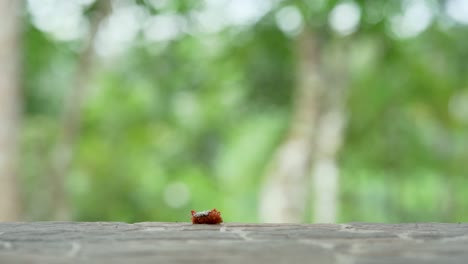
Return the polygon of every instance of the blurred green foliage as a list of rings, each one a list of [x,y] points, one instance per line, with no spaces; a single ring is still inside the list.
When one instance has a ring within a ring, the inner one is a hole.
[[[340,153],[340,200],[339,221],[368,221],[391,222],[414,221],[468,221],[468,194],[467,190],[468,130],[468,27],[451,20],[444,12],[443,1],[426,1],[436,10],[431,24],[416,36],[400,38],[391,30],[392,18],[402,12],[405,1],[362,1],[356,2],[362,14],[358,30],[346,36],[334,32],[328,22],[330,12],[340,1],[284,1],[271,7],[255,22],[240,25],[228,24],[216,32],[191,31],[187,29],[175,38],[161,41],[148,41],[140,31],[127,47],[116,55],[98,57],[95,63],[72,166],[66,184],[75,220],[150,221],[187,221],[190,209],[200,210],[218,208],[227,221],[257,222],[257,199],[266,165],[288,128],[296,77],[295,35],[284,32],[278,27],[276,15],[284,6],[296,6],[303,16],[305,29],[320,32],[326,47],[336,42],[346,43],[350,76],[346,106],[348,118],[343,148]],[[25,109],[22,160],[22,182],[27,218],[35,220],[50,219],[50,179],[48,174],[52,148],[57,139],[64,98],[74,77],[83,39],[60,40],[36,24],[31,10],[26,17],[24,36],[24,83]],[[125,1],[131,8],[136,4],[151,15],[177,14],[185,18],[190,29],[194,13],[205,8],[201,1],[159,1],[167,5],[156,5],[156,1]]]

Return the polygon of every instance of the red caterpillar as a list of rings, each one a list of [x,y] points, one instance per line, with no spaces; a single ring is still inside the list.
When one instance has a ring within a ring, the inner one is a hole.
[[[215,209],[211,210],[209,210],[197,212],[193,210],[191,210],[191,211],[192,219],[191,217],[192,224],[221,224],[223,221],[220,212]]]

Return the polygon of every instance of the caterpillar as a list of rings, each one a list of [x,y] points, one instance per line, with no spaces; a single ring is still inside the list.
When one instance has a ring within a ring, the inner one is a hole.
[[[213,210],[209,210],[197,212],[191,209],[191,213],[192,217],[191,218],[192,224],[221,224],[223,221],[221,214],[217,209],[211,209]]]

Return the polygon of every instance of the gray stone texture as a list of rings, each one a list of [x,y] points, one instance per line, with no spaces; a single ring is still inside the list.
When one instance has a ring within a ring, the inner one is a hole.
[[[373,224],[361,223],[339,224],[251,224],[229,223],[218,225],[193,225],[189,223],[140,223],[132,224],[109,222],[78,222],[74,223],[56,222],[35,222],[31,223],[0,223],[0,264],[35,263],[190,263],[322,263],[352,264],[357,263],[468,263],[468,224],[419,223],[409,224]]]

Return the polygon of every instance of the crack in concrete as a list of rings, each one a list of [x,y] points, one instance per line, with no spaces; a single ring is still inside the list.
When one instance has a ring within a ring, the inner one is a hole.
[[[330,250],[334,249],[337,246],[333,243],[331,243],[317,240],[307,239],[300,239],[299,242],[309,245],[317,246],[323,249]]]
[[[12,243],[7,241],[0,241],[0,244],[3,248],[4,249],[8,250],[12,248]]]
[[[463,236],[459,236],[444,238],[443,238],[438,241],[445,242],[456,242],[461,241],[468,240],[468,235],[461,235]]]
[[[241,229],[233,229],[228,231],[227,228],[225,231],[233,233],[237,235],[245,241],[249,241],[254,240],[248,236],[249,232],[247,232]]]
[[[248,236],[249,232],[247,232],[242,229],[236,229],[238,228],[233,229],[229,229],[225,226],[221,226],[219,230],[221,232],[226,232],[233,233],[237,235],[245,241],[249,241],[254,240]]]
[[[350,255],[342,254],[335,254],[335,263],[338,264],[355,264],[356,262],[356,258]]]
[[[360,243],[355,243],[351,245],[348,251],[350,251],[348,252],[354,255],[357,255],[362,254],[367,252],[367,251],[364,245]]]
[[[168,229],[164,227],[150,227],[148,228],[144,228],[139,231],[141,231],[148,232],[161,231],[165,231]]]
[[[81,243],[77,242],[72,242],[71,244],[71,248],[67,253],[66,255],[69,257],[76,257],[81,250],[82,246]]]
[[[354,233],[369,234],[381,233],[385,231],[377,230],[357,229],[357,228],[351,225],[345,224],[341,224],[340,227],[339,231],[344,232]]]
[[[418,243],[422,243],[425,241],[422,239],[418,239],[411,236],[414,232],[408,231],[404,232],[398,233],[396,235],[399,239],[407,241],[411,241],[420,244]]]

